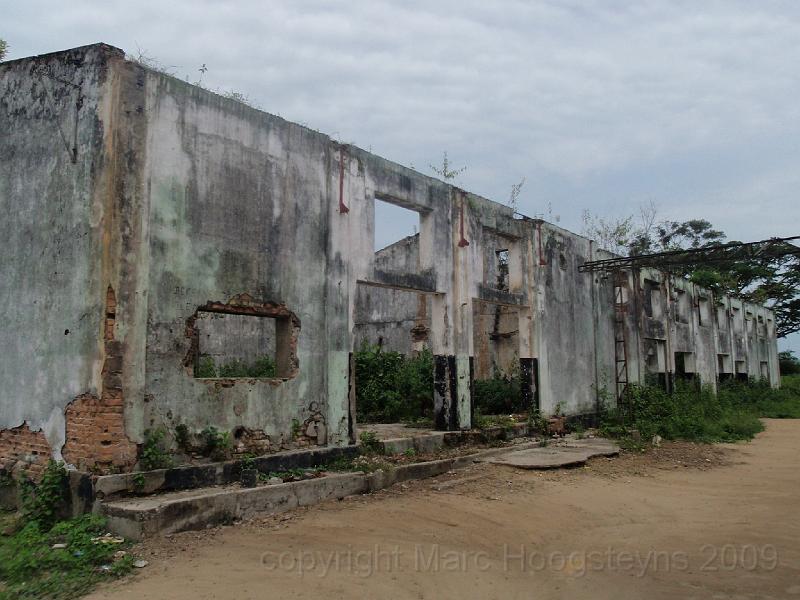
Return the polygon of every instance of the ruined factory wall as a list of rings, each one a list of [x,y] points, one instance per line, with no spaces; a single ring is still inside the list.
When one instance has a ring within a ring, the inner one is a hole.
[[[172,431],[182,423],[194,434],[210,425],[246,438],[259,438],[259,451],[273,451],[311,444],[347,443],[346,413],[330,424],[328,385],[329,339],[337,333],[326,312],[328,257],[334,259],[328,244],[329,216],[329,140],[323,135],[155,72],[146,72],[148,134],[145,170],[149,195],[148,317],[145,395],[140,428],[163,426]],[[278,373],[273,379],[228,379],[195,377],[195,369],[204,340],[211,352],[239,345],[238,328],[215,330],[215,341],[199,336],[198,319],[206,313],[239,315],[240,319],[273,319]]]
[[[0,223],[5,255],[0,264],[0,347],[4,348],[0,369],[0,460],[21,460],[15,468],[28,468],[35,474],[50,456],[83,466],[128,465],[135,459],[135,449],[123,435],[119,348],[108,344],[115,326],[107,327],[108,316],[116,313],[116,298],[110,308],[108,290],[113,281],[110,256],[115,237],[113,216],[116,199],[111,172],[116,148],[111,133],[115,88],[114,65],[123,60],[121,52],[102,44],[0,64],[0,207],[4,216]],[[98,452],[87,452],[87,445],[98,447]]]
[[[471,381],[497,367],[504,373],[519,369],[524,400],[548,413],[582,414],[596,411],[601,392],[614,384],[614,299],[610,278],[577,272],[584,261],[607,257],[588,240],[542,221],[516,218],[513,210],[295,124],[125,60],[119,49],[97,45],[0,65],[0,204],[5,216],[0,227],[7,248],[0,269],[0,347],[0,459],[23,459],[35,470],[49,453],[87,470],[131,469],[147,429],[164,426],[172,435],[181,424],[196,434],[209,425],[235,434],[243,445],[256,440],[260,453],[310,445],[339,445],[355,442],[355,385],[351,353],[364,338],[406,352],[428,345],[433,353],[435,418],[439,429],[463,429],[471,426]],[[778,380],[774,314],[730,298],[716,298],[688,283],[645,272],[629,275],[626,319],[631,380],[653,372],[669,380],[679,371],[712,383],[717,374]],[[386,202],[419,213],[419,233],[375,254],[375,201]],[[224,377],[198,368],[201,357],[245,361],[267,355],[274,361],[275,376]]]
[[[542,411],[549,414],[558,410],[567,415],[588,414],[597,411],[599,388],[614,389],[613,360],[613,317],[613,296],[609,293],[610,281],[578,271],[578,267],[592,257],[593,245],[591,241],[547,223],[541,223],[537,228],[537,251],[539,260],[534,270],[536,286],[535,321]]]
[[[768,309],[725,296],[719,296],[684,279],[670,276],[657,270],[648,268],[635,271],[631,278],[633,292],[628,320],[629,366],[635,375],[634,381],[647,382],[669,389],[677,379],[696,379],[702,384],[715,387],[718,381],[728,379],[766,378],[772,385],[778,385],[777,344],[774,334],[774,315]]]

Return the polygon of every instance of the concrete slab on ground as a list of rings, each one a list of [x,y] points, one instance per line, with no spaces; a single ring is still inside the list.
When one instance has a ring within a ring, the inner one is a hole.
[[[511,466],[523,469],[539,470],[578,466],[585,464],[588,459],[597,456],[614,456],[619,454],[619,447],[614,443],[602,438],[588,438],[558,442],[545,446],[513,451],[483,459],[484,462]]]

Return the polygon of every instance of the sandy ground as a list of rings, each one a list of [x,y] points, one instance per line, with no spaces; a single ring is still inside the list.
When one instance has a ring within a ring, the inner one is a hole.
[[[537,473],[495,465],[482,465],[426,481],[409,483],[369,496],[352,498],[249,523],[153,540],[136,549],[151,564],[131,578],[98,591],[90,598],[175,599],[237,598],[241,600],[275,598],[660,598],[737,599],[800,598],[800,420],[768,420],[767,430],[752,443],[722,446],[672,443],[645,455],[627,453],[616,459],[595,459],[586,468]]]

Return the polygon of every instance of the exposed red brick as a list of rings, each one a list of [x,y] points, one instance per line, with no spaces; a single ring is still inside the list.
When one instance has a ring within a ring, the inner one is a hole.
[[[32,479],[36,479],[38,475],[46,465],[51,455],[51,449],[42,431],[32,431],[26,423],[18,427],[0,431],[0,466],[16,470],[22,468],[30,475]]]
[[[65,414],[66,420],[66,440],[62,453],[65,460],[82,470],[88,470],[105,472],[113,469],[126,470],[136,462],[138,448],[125,436],[121,394],[105,391],[100,398],[90,394],[85,394],[77,398],[68,406]]]
[[[115,336],[115,329],[114,331],[116,316],[116,299],[114,291],[112,287],[108,285],[106,300],[106,311],[104,331],[104,339],[108,341],[110,340],[114,340]]]

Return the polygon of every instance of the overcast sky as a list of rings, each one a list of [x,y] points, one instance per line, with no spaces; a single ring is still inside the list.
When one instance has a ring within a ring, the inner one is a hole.
[[[523,1],[275,1],[157,1],[50,2],[1,0],[0,36],[10,42],[10,59],[104,41],[135,55],[140,49],[194,82],[205,63],[204,85],[244,93],[263,108],[427,173],[447,149],[454,166],[467,166],[457,184],[499,202],[507,202],[511,185],[525,178],[518,209],[529,215],[539,215],[580,233],[582,209],[609,216],[631,215],[643,202],[655,201],[665,219],[707,218],[734,239],[749,240],[800,234],[800,2],[792,1]],[[797,335],[790,346],[800,351]]]

